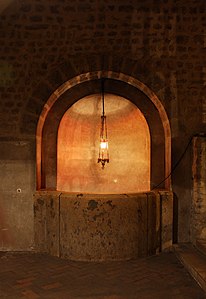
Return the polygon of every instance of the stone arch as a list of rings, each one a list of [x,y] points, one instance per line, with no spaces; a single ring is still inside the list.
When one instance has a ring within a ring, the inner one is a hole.
[[[95,71],[82,74],[74,77],[63,84],[53,92],[44,106],[38,121],[36,136],[37,180],[37,189],[56,189],[56,166],[57,162],[56,147],[56,142],[58,125],[65,111],[74,103],[81,98],[90,94],[99,92],[99,80],[103,77],[107,79],[105,86],[105,91],[123,96],[133,102],[143,113],[148,123],[151,133],[152,140],[151,145],[152,158],[151,159],[151,189],[160,183],[160,188],[170,188],[170,177],[165,180],[165,182],[161,183],[170,173],[171,169],[171,134],[169,121],[165,110],[162,104],[153,91],[137,79],[128,75],[111,71]]]
[[[165,87],[166,82],[164,81],[154,69],[149,69],[147,64],[146,66],[142,60],[135,60],[124,56],[100,55],[80,55],[76,56],[73,56],[68,59],[63,60],[58,66],[52,66],[48,69],[47,74],[43,74],[37,78],[40,80],[37,82],[30,97],[25,99],[25,107],[20,120],[20,133],[23,135],[32,137],[36,136],[36,130],[38,121],[45,104],[55,90],[59,90],[60,86],[65,82],[67,82],[72,79],[81,74],[99,72],[102,68],[102,61],[104,61],[104,69],[113,70],[113,73],[123,74],[129,77],[137,78],[138,76],[139,81],[143,82],[153,90],[158,91]]]

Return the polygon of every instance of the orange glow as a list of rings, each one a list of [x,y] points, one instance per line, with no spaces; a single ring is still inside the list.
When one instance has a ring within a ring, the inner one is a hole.
[[[100,146],[100,147],[102,150],[107,149],[108,149],[108,141],[102,140],[101,139]]]
[[[105,94],[105,104],[107,113],[108,139],[99,141],[99,134],[100,130],[99,115],[101,115],[101,96],[96,94],[84,98],[75,103],[64,115],[60,123],[58,133],[57,158],[57,189],[60,191],[98,193],[122,193],[150,191],[150,132],[146,121],[143,115],[137,107],[129,101],[119,96],[111,94]],[[103,172],[97,161],[99,154],[99,150],[104,154],[108,147],[108,141],[109,139],[109,164],[105,167]]]

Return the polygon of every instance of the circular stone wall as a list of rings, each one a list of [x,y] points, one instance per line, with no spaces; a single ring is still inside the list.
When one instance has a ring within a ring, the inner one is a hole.
[[[154,254],[160,251],[160,248],[171,247],[172,227],[172,192],[154,192],[131,194],[92,194],[62,193],[49,191],[41,192],[35,193],[35,221],[34,225],[35,229],[35,242],[37,251],[45,252],[72,260],[93,261],[122,260],[133,259]],[[162,231],[162,237],[160,237]]]
[[[137,257],[137,252],[140,256],[145,252],[146,255],[146,220],[146,208],[147,198],[146,194],[139,194],[138,197],[121,195],[83,195],[73,199],[71,195],[63,195],[61,199],[61,208],[62,210],[60,222],[61,238],[61,255],[72,260],[93,260],[97,261],[102,260],[123,260]]]

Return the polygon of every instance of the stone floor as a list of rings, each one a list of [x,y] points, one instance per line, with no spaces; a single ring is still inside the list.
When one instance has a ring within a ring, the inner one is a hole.
[[[0,299],[21,299],[25,298],[32,299],[70,299],[74,298],[93,299],[159,299],[205,299],[206,295],[176,257],[174,253],[170,252],[148,258],[144,258],[134,261],[112,262],[95,263],[66,261],[61,259],[45,255],[30,253],[0,253]]]
[[[181,262],[192,276],[195,279],[205,292],[206,292],[206,244],[205,240],[198,240],[197,239],[196,244],[195,248],[192,244],[186,243],[187,244],[182,244],[174,245],[173,248],[176,255]]]

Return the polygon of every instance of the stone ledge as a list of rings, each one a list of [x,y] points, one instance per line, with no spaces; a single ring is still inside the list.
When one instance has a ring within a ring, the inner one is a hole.
[[[206,240],[204,239],[197,239],[196,242],[196,247],[202,254],[206,255]]]
[[[182,244],[174,245],[173,247],[175,253],[177,257],[182,263],[191,275],[205,292],[206,292],[206,256],[197,250],[192,244],[188,243],[184,243]]]

